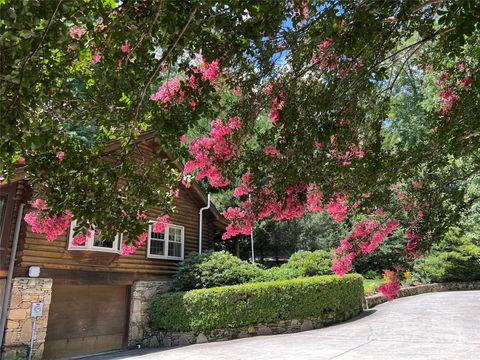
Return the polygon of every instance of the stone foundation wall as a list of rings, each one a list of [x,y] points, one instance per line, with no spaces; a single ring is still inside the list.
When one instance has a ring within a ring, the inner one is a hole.
[[[411,287],[404,287],[400,289],[396,297],[397,298],[422,294],[425,293],[447,291],[477,290],[480,290],[480,281],[475,282],[459,282],[441,283],[427,284]],[[382,294],[376,294],[371,296],[366,297],[364,301],[364,307],[368,309],[380,304],[387,302],[387,298]]]
[[[33,303],[40,302],[44,303],[43,316],[36,318],[36,327],[34,337],[35,338],[33,354],[34,358],[41,358],[43,351],[47,328],[49,308],[51,301],[52,283],[52,279],[40,278],[14,278],[12,284],[12,291],[5,332],[4,347],[4,351],[2,355],[2,359],[7,359],[15,356],[19,353],[28,351],[32,334],[32,327],[31,308]]]
[[[300,320],[293,320],[281,321],[277,323],[261,324],[229,329],[218,329],[206,332],[170,332],[166,331],[154,333],[156,346],[167,347],[179,346],[202,343],[223,341],[254,336],[292,333],[320,328],[336,323],[341,322],[361,313],[363,309],[356,309],[341,316],[326,318],[319,319],[315,318]]]
[[[152,335],[152,331],[149,326],[148,317],[148,307],[154,295],[167,291],[170,284],[170,280],[166,280],[162,281],[137,281],[133,284],[132,289],[130,309],[130,319],[129,328],[128,345],[130,348],[139,347],[157,347],[159,346],[157,338]]]

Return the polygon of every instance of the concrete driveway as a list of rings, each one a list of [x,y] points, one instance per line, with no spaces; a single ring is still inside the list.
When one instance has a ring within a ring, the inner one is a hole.
[[[116,359],[149,360],[155,359],[168,360],[223,360],[266,359],[270,360],[291,359],[337,359],[341,360],[352,359],[376,359],[380,360],[397,359],[450,359],[480,359],[480,291],[457,291],[426,294],[399,299],[392,302],[380,305],[345,323],[321,329],[292,334],[254,337],[223,342],[202,344],[162,350],[137,350],[92,357],[87,359],[104,360]]]

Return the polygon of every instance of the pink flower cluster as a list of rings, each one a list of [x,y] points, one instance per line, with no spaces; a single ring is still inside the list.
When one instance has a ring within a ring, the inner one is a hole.
[[[271,216],[273,220],[286,220],[300,217],[307,211],[324,211],[323,201],[324,195],[315,183],[308,184],[302,183],[293,183],[286,187],[285,195],[280,196],[271,189],[270,185],[263,187],[252,202],[242,202],[239,207],[230,207],[224,214],[225,217],[232,221],[222,238],[226,239],[239,234],[250,234],[254,221],[258,221]],[[345,198],[337,194],[330,202],[330,215],[339,221],[345,217],[348,209]],[[255,189],[250,186],[249,178],[245,178],[243,186],[249,190],[248,194]],[[248,193],[242,186],[235,190],[235,195]]]
[[[241,181],[242,179],[242,184],[236,188],[234,189],[233,196],[237,198],[243,195],[246,195],[252,192],[255,189],[250,185],[253,176],[251,172],[249,171],[242,175]]]
[[[231,117],[226,124],[221,119],[213,120],[211,123],[212,128],[209,135],[193,139],[189,145],[189,149],[195,159],[187,162],[184,167],[184,174],[187,175],[198,169],[196,176],[197,180],[208,178],[211,185],[217,187],[223,187],[229,184],[230,180],[222,176],[220,172],[220,168],[222,164],[231,160],[235,157],[238,151],[231,137],[234,131],[241,128],[241,119],[238,117]]]
[[[85,244],[87,240],[87,238],[84,233],[80,233],[76,235],[75,235],[72,240],[72,245],[75,246],[81,246]]]
[[[128,54],[131,50],[130,46],[128,42],[129,41],[125,41],[125,43],[121,45],[121,49],[122,53],[124,53]]]
[[[306,1],[302,1],[302,2],[298,8],[294,1],[292,1],[291,6],[293,10],[291,17],[293,19],[298,16],[300,22],[307,20],[309,15],[309,10],[308,5]]]
[[[79,233],[73,237],[72,241],[72,245],[77,246],[81,246],[83,245],[90,239],[94,236],[94,230],[87,228],[84,233]]]
[[[24,216],[24,220],[31,226],[33,232],[43,234],[45,234],[48,241],[54,241],[59,236],[65,233],[69,227],[73,214],[68,210],[61,215],[52,216],[48,215],[46,211],[47,207],[46,203],[41,199],[36,199],[31,203],[32,207],[37,209],[38,211],[29,212]]]
[[[160,87],[155,94],[150,97],[150,100],[154,101],[158,101],[162,103],[165,107],[169,107],[171,104],[175,103],[179,104],[183,103],[184,99],[185,92],[181,90],[181,83],[184,79],[180,76],[175,76],[164,83]]]
[[[277,158],[281,156],[281,154],[275,146],[271,145],[266,145],[264,149],[264,153],[266,156],[273,157],[277,157]]]
[[[202,80],[208,80],[213,84],[215,83],[217,78],[219,75],[219,60],[217,59],[209,63],[201,57],[200,57],[202,64],[198,66],[198,67],[193,70],[195,71],[193,72],[202,74]]]
[[[334,220],[338,222],[342,221],[346,216],[348,211],[348,206],[347,208],[345,196],[342,196],[338,193],[334,195],[334,196],[330,201],[327,206],[327,211]]]
[[[86,32],[86,29],[83,28],[76,25],[73,25],[70,27],[69,34],[72,39],[80,40]]]
[[[102,51],[98,51],[92,55],[92,63],[94,64],[98,63],[101,59],[102,57]]]
[[[269,114],[269,118],[273,124],[276,124],[280,119],[280,114],[284,107],[285,103],[285,95],[284,93],[280,93],[274,100],[272,103]]]
[[[397,221],[388,221],[383,228],[378,220],[372,218],[368,218],[361,221],[356,225],[354,227],[351,234],[345,237],[341,242],[339,247],[333,252],[333,260],[332,270],[336,272],[339,275],[343,275],[350,271],[352,262],[361,252],[367,254],[375,250],[386,237],[397,228],[401,224]]]
[[[342,78],[348,76],[354,69],[358,69],[364,66],[360,59],[353,59],[350,57],[344,55],[340,56],[334,53],[333,49],[330,47],[333,41],[332,39],[327,39],[317,46],[317,52],[312,55],[311,60],[312,64],[317,64],[319,68],[323,71],[337,72]]]
[[[160,86],[156,93],[150,97],[150,100],[161,102],[166,109],[173,104],[182,104],[185,99],[185,92],[182,88],[182,84],[186,88],[199,91],[197,80],[195,74],[200,74],[203,81],[208,81],[213,85],[219,75],[219,60],[215,60],[210,63],[204,60],[202,56],[198,54],[197,59],[201,61],[201,64],[193,69],[193,73],[188,77],[188,81],[185,81],[182,76],[178,75],[170,79]],[[127,42],[121,48],[123,53],[129,53],[131,50]],[[192,98],[190,101],[190,105],[192,109],[196,108],[198,99]]]
[[[124,256],[128,256],[135,252],[137,249],[137,247],[133,245],[125,245],[125,243],[122,247],[121,251],[121,255]]]
[[[442,113],[446,113],[449,112],[458,99],[458,95],[457,94],[453,88],[447,88],[439,91],[437,95],[441,100],[439,105],[440,107],[436,109],[436,112]]]
[[[394,297],[398,292],[400,290],[401,286],[400,280],[395,276],[393,271],[387,270],[384,271],[384,276],[387,280],[388,281],[384,283],[379,286],[379,291],[384,295],[387,297],[388,301],[392,301]]]
[[[343,164],[341,165],[347,166],[352,164],[352,160],[356,157],[359,158],[363,158],[365,154],[363,150],[362,150],[357,146],[352,146],[349,150],[344,153],[338,153],[337,156],[337,160]]]
[[[56,156],[59,161],[60,162],[61,162],[65,159],[64,158],[65,155],[63,151],[60,151],[56,153]]]
[[[222,239],[225,240],[234,236],[241,234],[246,235],[250,235],[252,231],[253,225],[254,220],[255,222],[255,216],[252,210],[252,203],[245,201],[241,203],[241,207],[229,207],[223,214],[226,218],[232,221],[227,225],[225,233],[222,235]]]
[[[418,251],[417,250],[419,247],[421,243],[422,237],[422,235],[414,232],[410,230],[409,230],[405,232],[405,236],[406,236],[408,240],[406,248],[408,253],[410,254],[417,255]]]
[[[170,218],[169,215],[165,215],[161,217],[159,217],[157,218],[153,226],[153,231],[157,233],[161,233],[162,232],[169,226],[169,222]]]
[[[355,259],[356,255],[353,253],[349,253],[345,255],[341,256],[334,252],[333,256],[333,260],[334,260],[331,268],[336,274],[342,276],[349,272],[351,268],[353,260]]]
[[[323,203],[322,205],[324,193],[319,190],[319,189],[316,183],[311,183],[310,185],[309,183],[307,190],[306,199],[307,209],[311,211],[320,211],[324,210]]]
[[[140,234],[137,238],[135,242],[135,245],[137,248],[140,247],[147,241],[148,237],[148,232],[143,232],[145,233]]]

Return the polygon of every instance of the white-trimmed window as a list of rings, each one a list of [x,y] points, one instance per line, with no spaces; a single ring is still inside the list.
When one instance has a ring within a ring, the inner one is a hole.
[[[180,260],[184,260],[184,226],[170,225],[162,232],[153,232],[153,224],[150,224],[148,234],[147,257],[150,258]]]
[[[121,249],[122,243],[122,235],[118,233],[113,241],[108,241],[102,238],[100,234],[95,231],[89,231],[86,237],[86,243],[79,245],[73,245],[74,231],[77,223],[75,219],[71,224],[70,229],[69,237],[68,250],[87,250],[119,253]]]

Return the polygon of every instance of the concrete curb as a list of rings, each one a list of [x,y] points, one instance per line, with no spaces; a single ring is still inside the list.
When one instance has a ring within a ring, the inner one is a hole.
[[[441,283],[425,284],[416,286],[402,287],[399,291],[395,298],[399,298],[433,292],[450,291],[475,290],[480,290],[480,281],[473,282],[459,282]],[[388,301],[386,297],[382,294],[374,294],[376,295],[366,296],[364,300],[364,309],[369,309]]]

